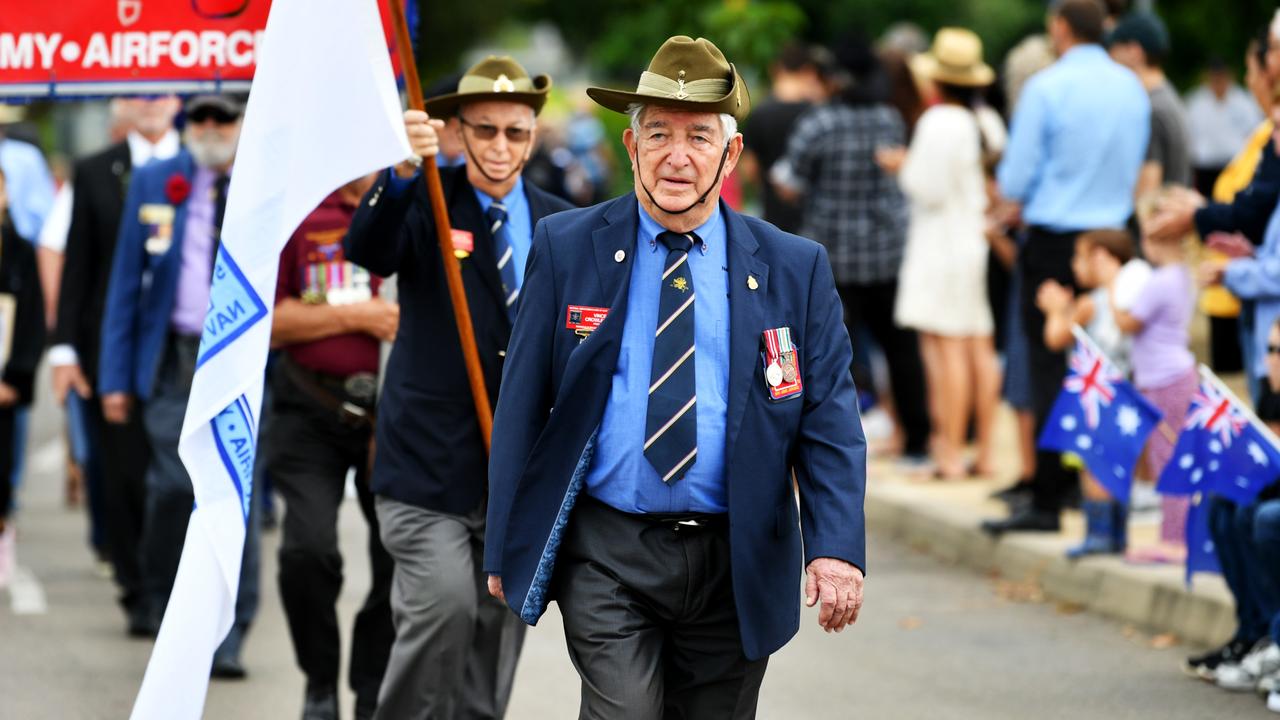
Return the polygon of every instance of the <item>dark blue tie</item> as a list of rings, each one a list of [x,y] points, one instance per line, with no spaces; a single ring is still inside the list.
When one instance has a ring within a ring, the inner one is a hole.
[[[656,329],[646,418],[645,455],[664,482],[672,482],[684,476],[696,461],[697,446],[695,354],[694,349],[694,289],[688,261],[689,250],[699,240],[694,233],[662,232],[657,238],[668,250],[661,281],[658,321]]]
[[[514,323],[519,288],[513,258],[513,249],[506,225],[508,216],[505,206],[500,202],[494,201],[485,213],[490,226],[490,231],[494,241],[495,252],[498,259],[498,268],[502,282],[506,308],[509,317]]]

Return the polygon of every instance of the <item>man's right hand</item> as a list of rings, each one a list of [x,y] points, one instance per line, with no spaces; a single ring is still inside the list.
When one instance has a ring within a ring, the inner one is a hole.
[[[376,297],[366,301],[342,306],[348,315],[350,326],[355,331],[369,334],[384,342],[394,342],[398,328],[400,312],[397,304]]]
[[[426,112],[412,109],[404,112],[405,128],[413,155],[418,158],[431,159],[439,152],[439,141],[438,130],[444,127],[443,121],[430,118]],[[417,172],[418,168],[416,163],[407,160],[395,165],[395,173],[402,178],[410,178]]]
[[[65,404],[68,393],[73,389],[82,399],[89,399],[92,393],[92,389],[78,364],[56,366],[52,367],[52,387],[55,398],[59,404]]]
[[[115,392],[106,394],[102,398],[102,408],[104,419],[108,422],[114,424],[124,424],[128,422],[133,404],[133,397],[127,393]]]

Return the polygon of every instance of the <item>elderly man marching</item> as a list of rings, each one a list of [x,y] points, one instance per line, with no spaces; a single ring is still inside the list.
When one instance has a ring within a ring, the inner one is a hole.
[[[535,623],[553,598],[559,603],[570,656],[582,679],[582,718],[753,718],[767,659],[798,631],[798,581],[805,568],[807,604],[822,603],[817,621],[830,632],[855,622],[860,606],[865,550],[863,507],[865,448],[850,372],[851,349],[826,253],[820,245],[736,213],[717,200],[723,176],[734,169],[744,142],[735,127],[747,114],[750,99],[739,74],[711,42],[677,35],[660,47],[633,93],[592,88],[588,94],[604,107],[632,116],[622,137],[632,163],[636,192],[594,207],[559,214],[537,225],[504,377],[505,388],[495,419],[485,563],[490,589],[528,623]]]
[[[505,712],[524,628],[487,594],[481,567],[486,505],[486,451],[475,413],[437,241],[430,203],[415,163],[405,162],[381,174],[354,216],[345,246],[348,259],[383,277],[397,274],[401,322],[386,370],[376,432],[377,448],[371,482],[382,541],[396,563],[390,596],[396,637],[378,698],[377,719],[501,718]],[[534,147],[536,118],[551,84],[547,76],[532,77],[512,59],[491,57],[470,68],[458,82],[457,92],[429,100],[425,112],[406,111],[405,125],[416,155],[435,156],[441,119],[457,124],[466,154],[465,166],[440,169],[465,291],[489,396],[497,399],[503,363],[534,227],[541,218],[570,206],[522,180],[521,172]]]

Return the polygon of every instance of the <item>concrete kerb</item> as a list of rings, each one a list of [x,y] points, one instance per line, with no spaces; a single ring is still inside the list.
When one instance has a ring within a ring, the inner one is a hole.
[[[1199,574],[1190,590],[1186,587],[1181,566],[1152,567],[1131,565],[1116,557],[1101,557],[1069,562],[1063,552],[1075,540],[1064,534],[1011,534],[995,541],[978,527],[982,519],[998,514],[993,503],[973,503],[972,492],[966,493],[965,502],[956,502],[956,493],[932,485],[872,481],[865,500],[868,523],[873,529],[949,563],[966,565],[1007,586],[993,590],[1022,601],[1051,601],[1069,609],[1082,609],[1126,623],[1150,634],[1172,634],[1185,643],[1205,646],[1218,644],[1229,638],[1235,627],[1234,605],[1220,577]]]

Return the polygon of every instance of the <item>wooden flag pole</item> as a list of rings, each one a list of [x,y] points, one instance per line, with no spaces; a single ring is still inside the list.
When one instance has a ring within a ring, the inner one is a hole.
[[[493,419],[459,264],[454,254],[451,230],[438,169],[433,158],[426,158],[421,167],[430,200],[444,269],[475,408],[486,450],[490,450]],[[411,109],[424,110],[424,101],[403,6],[403,0],[387,0],[394,29],[396,44]]]

